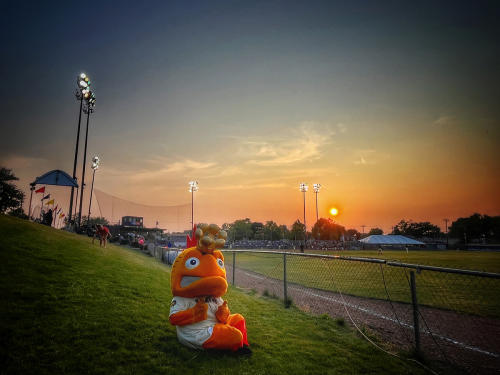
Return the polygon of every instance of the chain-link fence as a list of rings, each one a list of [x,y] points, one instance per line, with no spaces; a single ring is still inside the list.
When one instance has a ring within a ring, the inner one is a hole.
[[[239,287],[256,291],[264,295],[281,299],[286,307],[292,303],[299,308],[314,314],[326,314],[356,326],[363,334],[372,334],[393,352],[402,349],[413,351],[437,365],[442,362],[449,366],[456,366],[456,370],[472,373],[495,373],[500,370],[500,274],[407,264],[376,259],[268,251],[224,250],[228,282]]]
[[[414,351],[416,355],[429,360],[434,369],[440,369],[440,363],[456,372],[479,373],[500,373],[500,274],[402,263],[376,259],[275,251],[241,250],[224,250],[225,262],[228,283],[263,295],[282,300],[286,307],[293,305],[312,314],[327,314],[333,318],[355,326],[363,335],[376,341],[386,350],[396,353],[400,350]],[[172,264],[180,250],[150,245],[144,251],[166,264]]]

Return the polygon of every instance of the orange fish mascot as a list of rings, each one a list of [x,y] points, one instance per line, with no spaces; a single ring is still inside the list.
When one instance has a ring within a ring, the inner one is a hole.
[[[171,304],[169,322],[176,327],[179,341],[186,346],[197,349],[211,349],[228,350],[244,354],[251,354],[247,338],[247,331],[244,317],[239,314],[231,314],[226,302],[221,297],[227,292],[227,285],[223,254],[219,249],[224,247],[227,233],[214,224],[200,224],[194,231],[193,247],[187,248],[178,255],[172,267],[171,276],[171,286],[173,297]]]

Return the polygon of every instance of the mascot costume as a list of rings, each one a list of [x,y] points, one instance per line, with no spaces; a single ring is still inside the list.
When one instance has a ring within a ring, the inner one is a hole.
[[[212,349],[227,350],[244,354],[251,354],[247,338],[246,326],[244,317],[239,314],[231,314],[226,302],[221,297],[227,292],[227,285],[223,254],[219,249],[224,247],[227,233],[214,224],[201,224],[193,229],[194,235],[192,240],[188,237],[188,247],[177,256],[172,267],[171,276],[171,285],[173,297],[171,304],[169,322],[176,326],[178,339],[183,344],[194,349]]]

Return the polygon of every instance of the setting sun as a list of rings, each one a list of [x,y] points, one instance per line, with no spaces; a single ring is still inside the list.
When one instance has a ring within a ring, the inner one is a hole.
[[[337,216],[339,212],[337,208],[333,207],[335,208],[331,208],[330,211],[329,211],[332,216]]]

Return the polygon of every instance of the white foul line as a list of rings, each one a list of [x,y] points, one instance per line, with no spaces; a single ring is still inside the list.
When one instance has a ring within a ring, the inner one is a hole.
[[[480,353],[498,358],[500,355],[496,353],[491,352],[472,346],[466,344],[451,338],[446,337],[432,332],[432,335],[441,339],[470,350],[475,351]],[[386,316],[369,309],[361,307],[360,306],[345,302],[345,305],[350,307],[361,311],[365,313],[382,319],[401,324],[403,326],[410,329],[414,329],[415,328],[411,325],[403,322],[399,322],[395,319]],[[294,287],[290,287],[287,289],[295,289],[306,293],[313,296],[334,302],[341,304],[343,304],[344,302],[334,298],[325,296],[311,292],[305,291],[302,289]],[[428,334],[430,332],[423,332]]]

